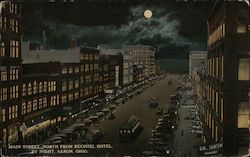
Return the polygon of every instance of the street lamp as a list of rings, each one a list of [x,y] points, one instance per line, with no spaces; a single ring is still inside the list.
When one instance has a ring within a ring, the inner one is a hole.
[[[38,142],[38,132],[39,128],[37,124],[35,128],[36,130],[36,145]]]

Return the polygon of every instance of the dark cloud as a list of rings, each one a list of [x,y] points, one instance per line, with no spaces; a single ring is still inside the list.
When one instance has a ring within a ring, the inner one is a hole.
[[[42,10],[34,11],[40,23],[35,33],[37,36],[41,37],[42,28],[47,31],[49,45],[54,48],[67,48],[69,40],[73,38],[77,39],[78,43],[86,43],[91,46],[96,46],[99,44],[110,44],[111,47],[118,48],[125,44],[146,44],[155,46],[158,50],[157,55],[158,58],[163,58],[167,57],[176,58],[186,58],[189,49],[195,49],[202,50],[206,49],[206,18],[208,13],[209,7],[204,4],[185,7],[185,5],[169,6],[163,6],[153,4],[155,5],[143,5],[131,6],[126,17],[121,19],[128,19],[128,21],[124,21],[124,23],[113,24],[91,25],[92,26],[76,24],[74,22],[56,21],[49,18],[45,17]],[[144,19],[143,12],[146,9],[151,9],[153,12],[153,17],[149,19]],[[26,26],[26,40],[35,37],[34,33],[28,31],[29,26]],[[94,16],[93,21],[101,19]],[[83,17],[88,15],[81,14],[77,16]],[[113,14],[109,14],[111,19]],[[35,19],[33,23],[37,22]],[[63,18],[61,17],[57,19]]]

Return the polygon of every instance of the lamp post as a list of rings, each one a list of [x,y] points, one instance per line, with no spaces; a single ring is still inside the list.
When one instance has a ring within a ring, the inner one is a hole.
[[[36,130],[36,145],[38,142],[38,132],[39,128],[37,124],[35,128]]]

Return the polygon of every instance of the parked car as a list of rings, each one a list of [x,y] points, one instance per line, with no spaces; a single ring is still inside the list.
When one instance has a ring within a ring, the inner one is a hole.
[[[97,143],[100,139],[101,141],[101,139],[104,135],[103,131],[99,129],[92,129],[94,130],[90,130],[89,135],[87,135],[87,138],[90,143]]]
[[[87,119],[91,120],[93,123],[97,123],[99,121],[99,117],[97,116],[92,116]]]
[[[149,101],[149,107],[152,108],[156,108],[159,104],[156,98],[157,97],[152,97]]]

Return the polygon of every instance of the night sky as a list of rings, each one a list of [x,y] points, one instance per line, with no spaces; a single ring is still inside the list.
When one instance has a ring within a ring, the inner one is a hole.
[[[42,30],[45,30],[50,47],[56,49],[64,49],[68,47],[70,39],[74,38],[77,39],[78,45],[84,44],[90,46],[96,46],[100,44],[109,44],[111,48],[120,48],[125,44],[147,44],[152,45],[157,48],[157,58],[187,58],[187,53],[190,49],[195,50],[206,50],[206,45],[207,33],[206,22],[210,11],[214,4],[214,1],[204,2],[182,2],[185,0],[136,0],[132,1],[118,0],[114,1],[110,0],[100,0],[97,2],[89,0],[87,3],[83,0],[81,2],[69,3],[58,2],[50,3],[43,2],[23,3],[22,10],[22,29],[24,40],[37,40],[42,41]],[[150,9],[153,13],[152,18],[146,19],[143,15],[144,9]]]

